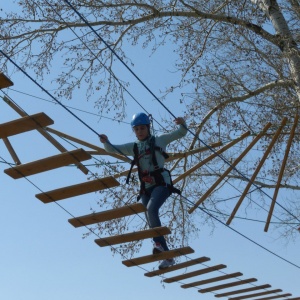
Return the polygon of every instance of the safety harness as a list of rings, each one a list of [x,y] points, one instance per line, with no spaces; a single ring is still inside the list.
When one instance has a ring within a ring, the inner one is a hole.
[[[129,172],[127,176],[126,183],[129,184],[130,176],[131,176],[132,168],[136,165],[138,169],[138,175],[140,182],[140,194],[138,200],[142,194],[147,194],[147,191],[145,187],[145,181],[141,179],[147,176],[153,177],[156,186],[166,186],[169,190],[170,194],[175,193],[180,195],[181,191],[173,186],[172,180],[171,176],[170,171],[164,168],[160,168],[158,164],[155,152],[159,152],[166,160],[169,156],[162,148],[155,145],[155,137],[152,135],[149,142],[150,146],[150,151],[152,162],[154,167],[154,171],[149,172],[147,171],[146,173],[142,171],[140,165],[139,161],[141,157],[138,151],[138,147],[137,143],[134,143],[133,151],[135,156],[131,162],[131,166]],[[166,183],[162,174],[165,170],[169,173],[170,179],[171,184]]]

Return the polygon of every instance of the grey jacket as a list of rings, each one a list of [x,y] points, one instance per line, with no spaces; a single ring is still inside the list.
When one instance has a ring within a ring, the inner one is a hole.
[[[136,141],[140,158],[139,161],[140,167],[142,172],[145,171],[151,172],[155,170],[153,164],[151,157],[151,153],[147,152],[150,147],[149,141],[150,137],[149,136],[146,140],[142,141]],[[166,134],[163,134],[159,136],[155,136],[155,145],[162,148],[163,151],[166,151],[166,146],[172,142],[185,136],[187,133],[186,125],[184,123],[184,126],[180,124],[178,129]],[[117,149],[124,154],[130,156],[134,156],[134,143],[129,143],[118,145],[111,145],[109,142],[104,143],[104,147],[107,152],[116,153],[120,153],[115,149]],[[156,157],[159,168],[164,168],[165,158],[156,150]],[[171,179],[168,172],[164,171],[162,174],[166,183],[169,184],[171,183]],[[145,183],[145,188],[150,188],[154,184]]]

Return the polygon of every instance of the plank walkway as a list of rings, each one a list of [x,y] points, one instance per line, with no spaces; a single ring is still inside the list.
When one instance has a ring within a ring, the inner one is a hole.
[[[36,197],[44,203],[48,203],[60,200],[77,196],[113,187],[120,186],[119,182],[113,177],[106,177],[104,178],[95,180],[82,183],[61,188],[43,193],[37,194]]]
[[[194,251],[191,247],[184,247],[182,248],[175,249],[168,251],[162,252],[158,254],[154,254],[136,258],[123,261],[122,262],[125,266],[129,267],[136,266],[143,264],[154,262],[161,260],[173,258],[178,256],[187,255],[195,252]]]
[[[88,171],[80,162],[92,158],[89,152],[82,149],[68,151],[50,136],[44,132],[46,126],[54,124],[53,120],[44,113],[39,113],[31,115],[26,115],[20,109],[21,118],[6,123],[0,124],[0,136],[10,153],[16,163],[15,167],[4,170],[6,174],[14,179],[21,178],[73,164],[77,165],[87,175]],[[24,164],[22,165],[7,137],[27,132],[27,131],[36,130],[40,132],[59,149],[63,153]],[[108,177],[89,181],[69,186],[38,194],[35,196],[44,203],[48,203],[110,188],[121,185],[115,178],[110,176]],[[126,205],[122,207],[69,219],[68,222],[75,227],[80,227],[146,212],[146,209],[142,203],[135,203]],[[144,274],[147,277],[153,277],[184,269],[183,274],[178,275],[164,279],[163,282],[168,283],[178,282],[193,277],[218,271],[227,267],[226,265],[220,264],[203,268],[195,271],[187,272],[187,268],[209,261],[211,259],[204,256],[198,258],[189,260],[185,262],[176,264],[166,269],[152,271]],[[95,243],[101,247],[111,246],[170,234],[170,229],[166,227],[157,227],[155,228],[96,239]],[[240,300],[275,294],[264,298],[259,298],[259,300],[268,300],[292,296],[288,293],[278,295],[281,289],[266,290],[262,292],[257,292],[253,294],[248,293],[272,287],[268,284],[254,286],[252,283],[251,287],[217,294],[215,292],[215,297],[226,297],[238,294],[243,294],[227,300]],[[159,253],[135,258],[122,261],[122,264],[128,267],[137,266],[162,260],[191,254],[195,251],[189,246]],[[244,275],[240,272],[236,272],[229,274],[222,273],[224,275],[199,280],[181,285],[182,288],[190,288],[222,281],[238,277]],[[216,291],[256,282],[257,278],[250,278],[212,286],[198,290],[202,294]],[[0,72],[0,89],[13,85],[12,81]],[[300,300],[299,296],[288,300]],[[225,172],[222,176],[226,176]],[[187,172],[192,172],[192,169]]]
[[[105,238],[96,239],[95,242],[97,244],[101,247],[109,246],[124,243],[140,240],[150,238],[166,235],[171,233],[170,229],[166,227],[157,227],[155,228],[154,228],[142,231],[133,232],[125,234],[107,237]]]
[[[169,278],[164,279],[163,281],[166,283],[171,283],[175,282],[192,277],[208,273],[216,271],[227,267],[226,265],[220,264],[215,266],[209,267],[195,271],[176,276]]]
[[[15,120],[0,124],[0,138],[8,137],[29,131],[47,126],[54,124],[54,121],[44,113],[39,113],[32,115],[23,117]]]
[[[199,290],[200,293],[204,293],[211,292],[218,290],[223,289],[240,285],[252,283],[257,281],[257,279],[255,278],[251,278],[249,279],[241,280],[225,284],[215,286],[204,289]]]
[[[152,271],[150,272],[145,273],[144,275],[148,277],[152,277],[164,274],[170,272],[178,270],[192,266],[197,264],[201,264],[205,262],[210,261],[210,258],[204,256],[199,258],[190,260],[185,262],[176,264],[165,269]]]
[[[145,206],[141,203],[135,203],[126,206],[109,210],[101,212],[89,214],[87,215],[74,218],[68,220],[69,223],[75,227],[78,227],[85,226],[97,223],[103,222],[114,219],[124,217],[135,214],[143,212],[147,211],[146,210]]]
[[[12,168],[6,169],[4,171],[6,174],[15,179],[23,178],[23,177],[32,175],[48,171],[65,166],[78,163],[78,162],[91,159],[91,155],[82,149],[78,149],[76,150],[70,151],[35,161],[19,165]]]
[[[235,278],[243,275],[243,274],[239,272],[235,272],[235,273],[228,274],[216,277],[214,277],[207,279],[194,282],[187,284],[181,285],[182,288],[188,288],[195,287],[201,285],[202,285],[219,281],[226,280],[231,278]]]
[[[13,86],[13,82],[5,75],[3,74],[5,73],[0,72],[0,89],[6,88],[12,86]]]
[[[219,294],[217,294],[214,296],[219,298],[221,297],[225,297],[237,294],[243,293],[247,293],[258,290],[263,289],[269,288],[272,286],[268,284],[264,284],[266,285],[262,285],[249,288],[238,290],[228,292]]]

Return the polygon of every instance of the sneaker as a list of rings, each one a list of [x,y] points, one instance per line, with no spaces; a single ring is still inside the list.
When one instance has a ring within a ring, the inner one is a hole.
[[[162,269],[163,269],[167,268],[175,264],[175,261],[172,257],[171,259],[167,259],[163,260],[159,266],[160,271]]]
[[[161,245],[160,243],[155,243],[153,250],[153,254],[157,254],[163,252],[164,250],[164,249]]]

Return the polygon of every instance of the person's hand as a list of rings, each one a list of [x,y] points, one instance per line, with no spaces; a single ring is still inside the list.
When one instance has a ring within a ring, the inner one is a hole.
[[[106,143],[108,141],[108,137],[104,134],[100,134],[99,137],[101,143]]]
[[[185,122],[184,118],[180,117],[176,118],[175,117],[174,123],[175,121],[176,125],[180,125],[185,123]]]

